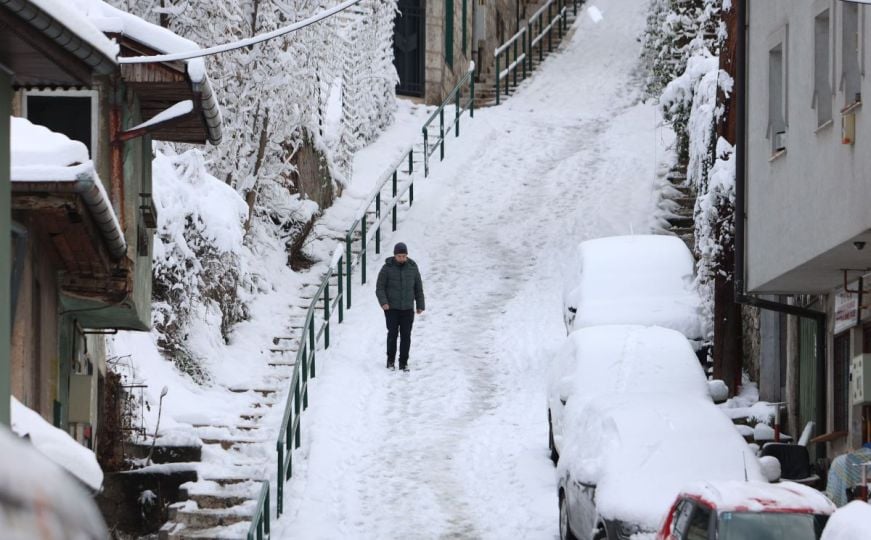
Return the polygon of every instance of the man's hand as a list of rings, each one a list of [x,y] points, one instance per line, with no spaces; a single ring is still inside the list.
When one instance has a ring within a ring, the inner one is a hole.
[[[389,304],[384,304],[381,306],[384,311],[386,311],[390,309],[390,308]]]
[[[419,315],[423,313],[425,311],[422,309],[418,309],[417,308],[416,313]]]

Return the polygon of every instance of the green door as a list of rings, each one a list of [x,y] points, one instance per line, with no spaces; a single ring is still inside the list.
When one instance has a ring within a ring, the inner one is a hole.
[[[812,420],[815,424],[815,435],[825,433],[821,411],[818,410],[818,392],[822,387],[823,381],[818,381],[817,372],[816,344],[817,334],[817,324],[813,319],[799,318],[799,368],[798,372],[799,390],[798,431],[802,431],[807,423]],[[809,446],[812,462],[815,458],[814,446]]]

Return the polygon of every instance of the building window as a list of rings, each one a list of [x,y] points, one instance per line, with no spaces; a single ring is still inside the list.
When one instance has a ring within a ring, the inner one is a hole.
[[[848,431],[848,413],[850,353],[850,331],[835,336],[833,355],[834,368],[833,379],[833,393],[834,431]]]
[[[859,49],[860,45],[859,28],[859,8],[858,4],[845,2],[841,4],[843,9],[842,26],[842,73],[841,86],[844,93],[844,104],[846,108],[861,101],[861,87],[859,63]]]
[[[445,0],[445,49],[444,56],[446,64],[453,69],[453,52],[454,30],[454,0]]]
[[[23,108],[22,113],[30,121],[85,144],[93,161],[97,161],[97,92],[90,90],[29,90],[24,92]]]
[[[817,125],[821,126],[832,121],[832,92],[830,78],[831,68],[830,19],[829,10],[827,9],[816,15],[814,26],[815,30],[814,53],[814,89],[813,104],[817,113]]]
[[[786,146],[786,86],[784,45],[782,41],[769,50],[769,97],[768,134],[771,144],[771,155],[777,154],[785,150]]]

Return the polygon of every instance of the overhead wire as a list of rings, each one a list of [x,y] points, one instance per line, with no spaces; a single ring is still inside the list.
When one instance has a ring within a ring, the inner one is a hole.
[[[362,1],[363,0],[346,0],[345,2],[300,21],[267,33],[229,43],[214,46],[203,49],[174,53],[146,56],[140,56],[122,57],[117,59],[119,64],[135,64],[167,62],[192,59],[231,51],[267,41],[304,28],[338,13]]]

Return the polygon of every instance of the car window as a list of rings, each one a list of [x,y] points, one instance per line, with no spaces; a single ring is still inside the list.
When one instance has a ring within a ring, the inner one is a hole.
[[[686,530],[689,523],[689,518],[692,512],[693,506],[692,502],[689,500],[682,500],[679,504],[675,511],[675,515],[672,533],[678,538],[682,538]]]
[[[779,513],[724,512],[720,516],[718,528],[720,540],[738,540],[751,537],[755,540],[815,540],[820,538],[828,516],[820,515]]]
[[[684,540],[707,540],[711,513],[710,510],[703,506],[695,506],[695,509],[692,514],[686,533],[683,537]]]

